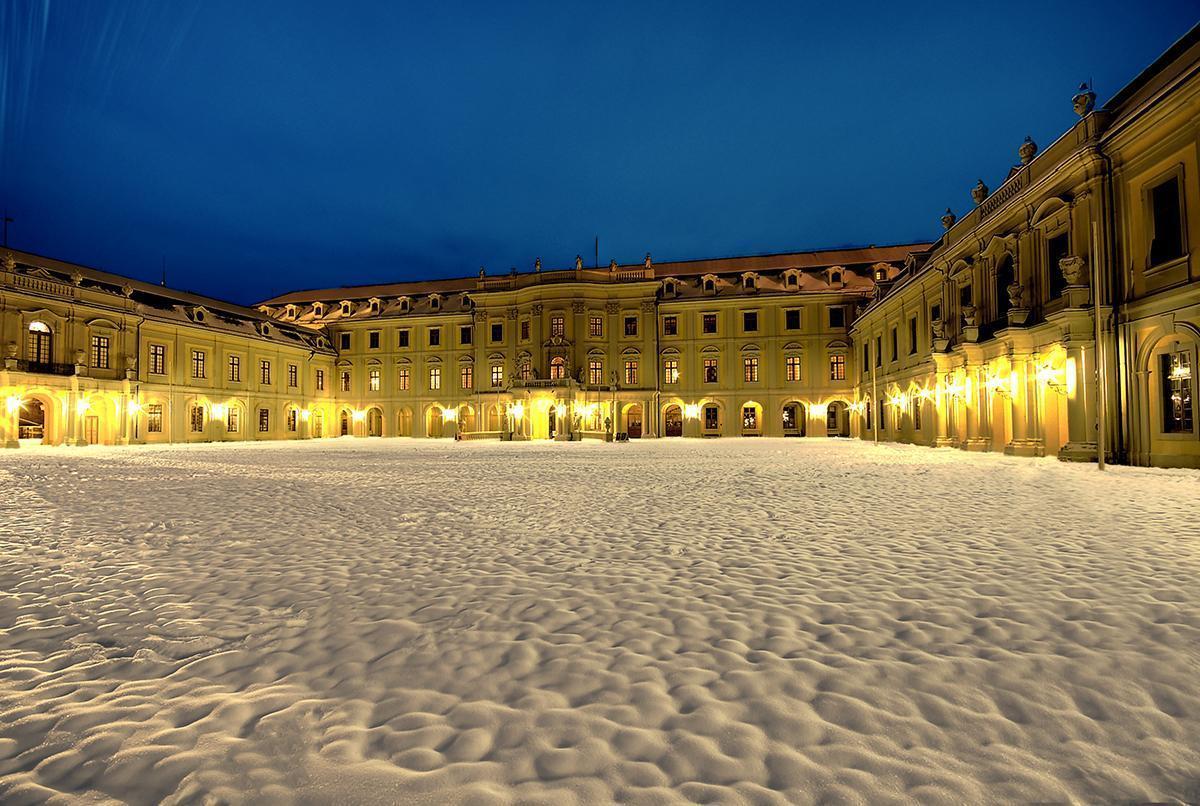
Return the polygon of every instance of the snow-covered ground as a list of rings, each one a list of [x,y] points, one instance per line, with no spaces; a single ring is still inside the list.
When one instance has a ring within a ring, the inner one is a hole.
[[[61,792],[91,802],[370,803],[890,803],[1185,801],[1200,796],[1200,473],[1091,467],[906,447],[812,440],[645,441],[631,444],[503,444],[341,440],[309,443],[118,449],[41,449],[0,452],[0,803],[40,802]]]

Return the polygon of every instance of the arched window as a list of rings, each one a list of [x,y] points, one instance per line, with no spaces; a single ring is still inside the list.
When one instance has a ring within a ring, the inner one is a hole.
[[[50,327],[41,321],[34,321],[29,324],[28,333],[28,345],[27,358],[30,363],[39,364],[49,364],[52,360],[52,333]]]
[[[550,378],[554,380],[564,379],[566,375],[566,363],[564,358],[560,357],[554,357],[550,363]]]

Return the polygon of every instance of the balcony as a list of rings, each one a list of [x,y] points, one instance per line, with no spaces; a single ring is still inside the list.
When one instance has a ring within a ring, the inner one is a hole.
[[[16,360],[16,371],[25,372],[33,374],[43,374],[63,376],[72,376],[76,374],[76,365],[67,363],[38,362],[23,360]]]

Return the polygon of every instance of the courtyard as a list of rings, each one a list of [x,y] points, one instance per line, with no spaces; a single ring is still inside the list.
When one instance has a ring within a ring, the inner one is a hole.
[[[0,454],[0,802],[38,803],[62,794],[89,802],[370,803],[923,803],[1181,801],[1200,799],[1200,473],[1087,465],[833,440],[656,440],[632,444],[343,440],[179,447],[21,449]]]

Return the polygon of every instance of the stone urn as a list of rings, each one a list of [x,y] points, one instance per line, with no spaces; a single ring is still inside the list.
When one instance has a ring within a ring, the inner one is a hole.
[[[944,321],[940,318],[931,321],[932,341],[932,347],[935,352],[945,352],[948,348],[949,344],[949,340],[946,336],[946,330]]]
[[[1079,90],[1072,98],[1073,109],[1076,115],[1083,117],[1090,113],[1093,109],[1095,104],[1096,94],[1090,88],[1086,81],[1080,85]]]
[[[941,224],[945,230],[949,230],[955,223],[957,219],[955,215],[949,207],[948,207],[945,212],[941,217]]]
[[[968,342],[977,342],[979,339],[980,329],[978,325],[978,313],[976,307],[972,305],[966,305],[962,307],[963,324],[963,339]]]
[[[5,346],[5,351],[4,366],[7,371],[16,371],[18,360],[18,345],[16,341],[9,341]]]
[[[976,185],[972,188],[971,193],[974,202],[977,206],[983,203],[989,193],[989,188],[983,183],[982,179],[979,179]]]
[[[1022,165],[1027,165],[1031,162],[1038,151],[1038,147],[1031,137],[1027,136],[1018,149],[1018,154]]]
[[[1080,256],[1070,255],[1059,259],[1059,268],[1065,281],[1068,286],[1086,286],[1088,283],[1086,269],[1086,261]]]
[[[1030,309],[1023,306],[1024,286],[1018,282],[1014,281],[1006,289],[1009,300],[1009,308],[1007,312],[1007,318],[1009,326],[1022,326],[1027,323],[1030,313]]]

